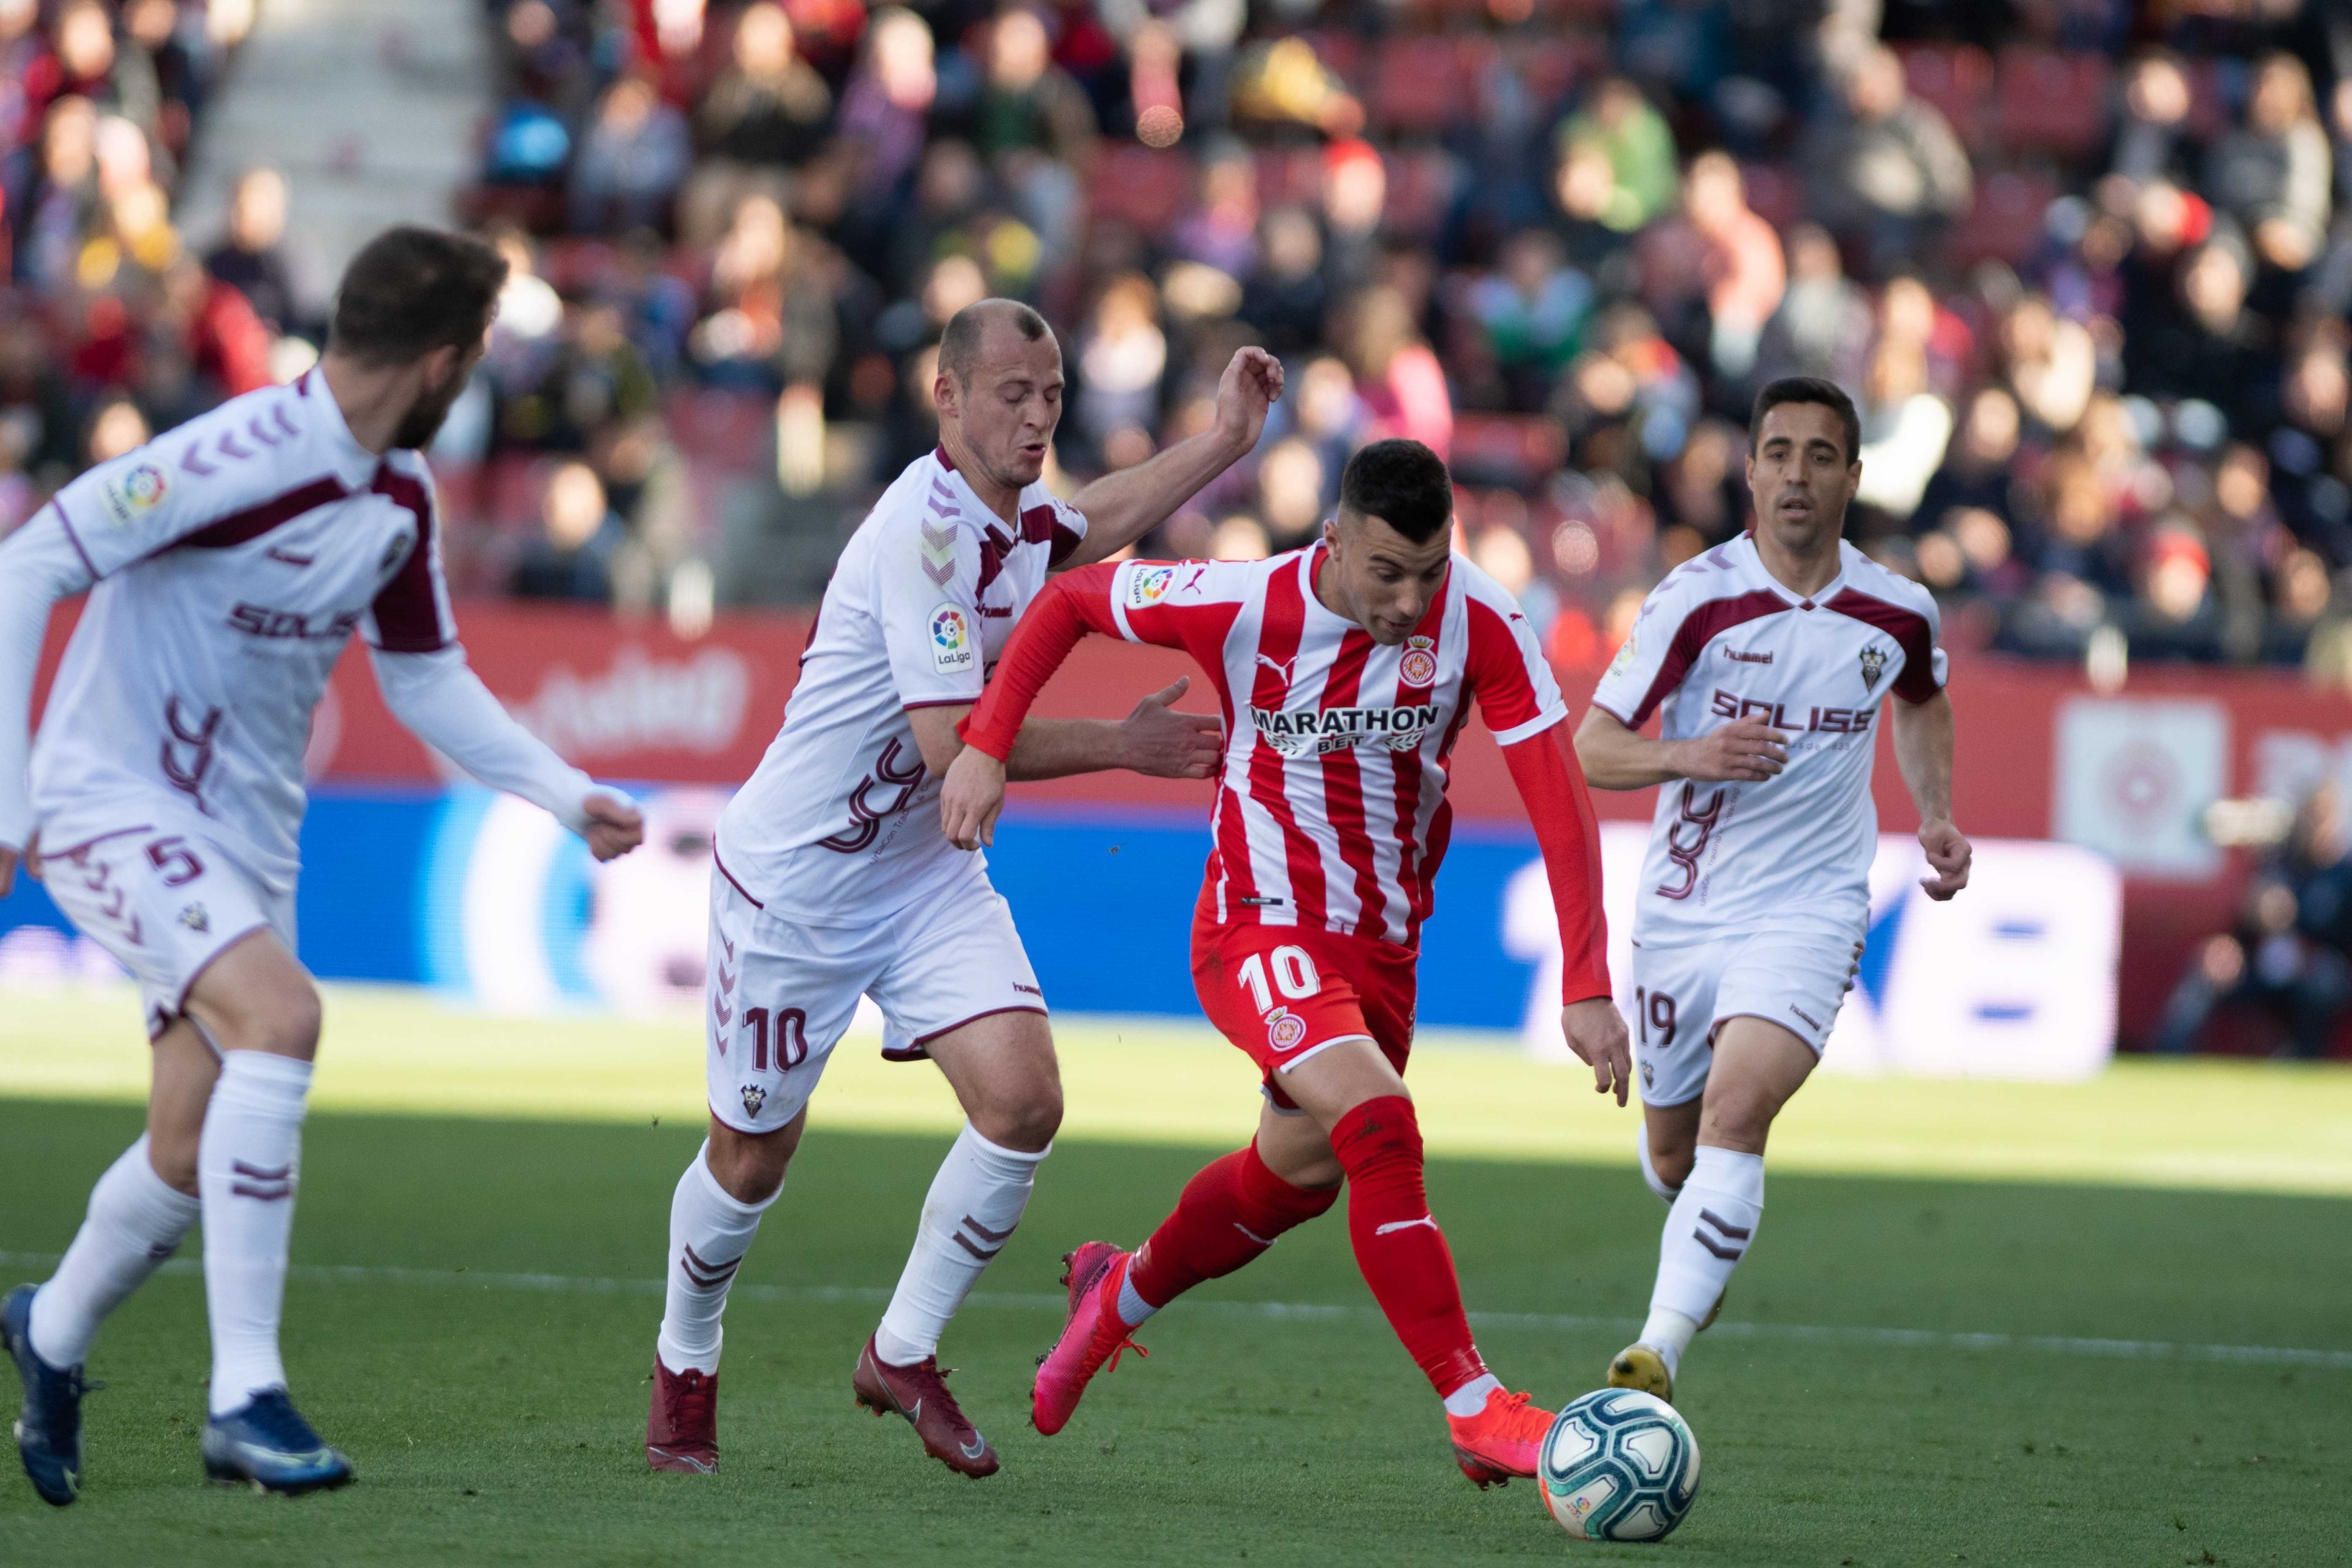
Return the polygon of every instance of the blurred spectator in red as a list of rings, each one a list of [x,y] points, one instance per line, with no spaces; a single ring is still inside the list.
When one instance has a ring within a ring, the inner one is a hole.
[[[1738,384],[1755,368],[1763,327],[1781,302],[1787,279],[1780,238],[1747,205],[1738,165],[1725,152],[1708,152],[1693,160],[1684,180],[1682,214],[1654,225],[1643,234],[1638,254],[1643,300],[1665,326],[1669,338],[1705,356],[1717,373]]]
[[[1338,337],[1369,417],[1367,440],[1404,437],[1421,441],[1444,458],[1451,450],[1454,425],[1452,404],[1443,368],[1416,329],[1405,300],[1393,287],[1376,285],[1359,291],[1343,306]]]

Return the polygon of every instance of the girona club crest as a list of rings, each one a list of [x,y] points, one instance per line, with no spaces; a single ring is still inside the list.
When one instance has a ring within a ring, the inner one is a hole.
[[[1266,1017],[1270,1046],[1276,1051],[1288,1051],[1296,1048],[1304,1041],[1307,1027],[1304,1019],[1286,1009],[1277,1009]]]
[[[1406,650],[1400,659],[1400,684],[1409,687],[1426,687],[1434,683],[1439,670],[1433,650],[1433,639],[1424,636],[1414,636],[1407,639]]]

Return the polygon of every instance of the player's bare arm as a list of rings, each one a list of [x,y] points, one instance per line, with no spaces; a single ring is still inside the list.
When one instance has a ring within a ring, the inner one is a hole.
[[[1972,856],[1971,844],[1952,821],[1951,785],[1955,751],[1954,723],[1948,694],[1940,690],[1925,701],[1914,704],[1896,698],[1892,702],[1894,744],[1898,765],[1922,818],[1917,837],[1934,875],[1921,879],[1920,886],[1932,900],[1948,900],[1968,885]]]
[[[1060,564],[1063,571],[1107,559],[1136,542],[1223,471],[1255,448],[1270,408],[1282,394],[1285,374],[1280,362],[1262,348],[1245,347],[1236,351],[1221,377],[1212,427],[1137,465],[1095,480],[1071,498],[1071,504],[1087,518],[1087,536],[1074,553]]]
[[[1000,795],[1005,779],[1026,781],[1055,778],[1083,773],[1121,769],[1156,777],[1204,779],[1213,775],[1223,750],[1223,723],[1215,716],[1178,711],[1174,706],[1190,689],[1190,677],[1180,677],[1171,685],[1140,700],[1125,720],[1033,720],[1025,721],[1008,762],[987,758],[996,773]],[[969,749],[957,731],[970,706],[946,705],[909,710],[908,720],[928,768],[936,775],[950,776]]]
[[[1575,735],[1575,748],[1587,782],[1594,787],[1616,791],[1642,789],[1680,778],[1702,782],[1761,782],[1780,773],[1787,762],[1787,735],[1758,718],[1732,720],[1696,738],[1679,741],[1651,738],[1627,726],[1604,709],[1590,707]]]

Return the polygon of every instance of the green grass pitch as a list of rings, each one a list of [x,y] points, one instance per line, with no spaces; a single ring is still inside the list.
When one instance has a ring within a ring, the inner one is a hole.
[[[1195,1065],[1220,1107],[1189,1144],[1163,1126],[1065,1135],[1028,1216],[946,1343],[961,1398],[1004,1456],[1003,1474],[974,1484],[922,1458],[906,1426],[852,1408],[847,1374],[896,1273],[946,1133],[934,1104],[896,1131],[843,1128],[861,1093],[934,1096],[925,1069],[846,1072],[741,1275],[730,1311],[719,1478],[649,1476],[640,1448],[668,1193],[699,1134],[668,1078],[649,1089],[658,1110],[625,1120],[626,1095],[537,1118],[370,1111],[353,1076],[311,1118],[287,1317],[287,1354],[302,1405],[359,1466],[358,1486],[292,1503],[202,1487],[196,1451],[207,1361],[195,1244],[115,1318],[95,1349],[84,1501],[58,1513],[0,1474],[0,1564],[24,1564],[1433,1563],[1558,1560],[1757,1565],[2342,1563],[2352,1557],[2336,1500],[2352,1451],[2352,1211],[2331,1175],[2305,1194],[2126,1185],[2209,1120],[2195,1180],[2258,1166],[2266,1101],[2318,1167],[2347,1155],[2341,1076],[2265,1079],[2141,1068],[2079,1090],[1962,1086],[1941,1148],[1917,1086],[1887,1086],[1877,1103],[1915,1121],[1930,1173],[1947,1172],[1976,1118],[1990,1141],[2074,1104],[2105,1177],[2051,1155],[2065,1183],[1851,1170],[1859,1129],[1792,1130],[1760,1237],[1719,1324],[1685,1362],[1683,1404],[1706,1455],[1702,1493],[1689,1522],[1659,1548],[1569,1542],[1526,1485],[1479,1494],[1453,1468],[1434,1404],[1369,1302],[1335,1215],[1165,1313],[1055,1440],[1025,1427],[1027,1373],[1056,1328],[1057,1254],[1091,1235],[1133,1243],[1248,1105],[1246,1069],[1210,1050]],[[1488,1357],[1507,1382],[1553,1403],[1593,1386],[1645,1303],[1662,1210],[1639,1183],[1616,1123],[1546,1158],[1440,1158],[1431,1183]],[[7,1065],[67,1045],[68,1008],[37,1036],[12,999],[0,1033],[1,1283],[40,1276],[78,1222],[89,1183],[138,1129],[132,1104],[65,1096]],[[404,1035],[425,1055],[510,1037],[530,1063],[520,1091],[561,1098],[562,1040],[595,1058],[574,1026],[456,1020],[425,1039],[411,1001],[334,996],[328,1045],[391,1082]],[[1433,1111],[1489,1083],[1556,1084],[1564,1125],[1597,1116],[1572,1077],[1519,1079],[1515,1061],[1453,1053],[1418,1066]],[[1115,1101],[1120,1058],[1076,1022],[1064,1027],[1074,1100]],[[1824,1080],[1821,1104],[1865,1116],[1873,1089]],[[1191,1070],[1181,1042],[1135,1058],[1160,1075]]]

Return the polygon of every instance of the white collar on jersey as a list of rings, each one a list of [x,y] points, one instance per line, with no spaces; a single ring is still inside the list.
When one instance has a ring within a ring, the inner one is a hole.
[[[384,458],[357,442],[321,373],[313,367],[282,391],[292,402],[295,419],[314,421],[323,439],[335,478],[350,491],[366,489],[384,462]]]
[[[1841,540],[1839,543],[1840,562],[1838,573],[1831,581],[1809,597],[1800,595],[1781,583],[1763,562],[1752,531],[1741,535],[1737,544],[1745,550],[1753,561],[1759,575],[1769,589],[1794,608],[1811,609],[1826,604],[1844,588],[1852,563],[1852,546]]]

